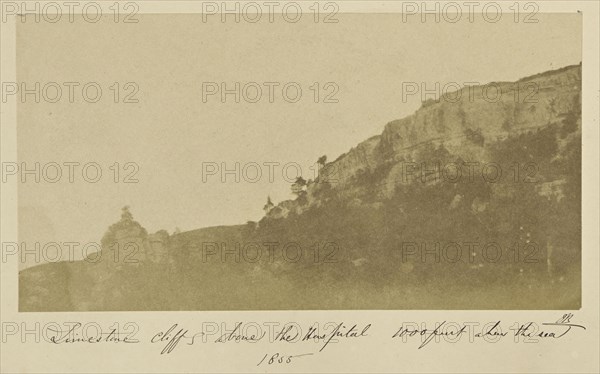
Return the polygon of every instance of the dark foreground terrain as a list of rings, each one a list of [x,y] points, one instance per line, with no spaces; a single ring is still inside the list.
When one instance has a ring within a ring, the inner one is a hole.
[[[581,304],[581,66],[572,66],[526,78],[516,82],[497,83],[502,90],[502,98],[494,101],[464,94],[459,102],[428,101],[412,116],[388,123],[382,134],[367,140],[332,162],[321,159],[321,175],[314,180],[299,180],[291,187],[297,198],[276,204],[268,200],[263,220],[237,226],[209,228],[169,235],[165,230],[149,235],[125,207],[121,219],[107,230],[99,260],[92,255],[85,261],[46,264],[27,269],[19,274],[20,311],[134,310],[389,309],[578,309]]]

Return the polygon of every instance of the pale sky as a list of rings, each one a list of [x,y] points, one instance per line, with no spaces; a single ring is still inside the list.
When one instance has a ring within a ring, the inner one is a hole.
[[[302,166],[305,179],[314,177],[308,168],[324,153],[332,160],[367,138],[381,133],[387,122],[412,114],[420,104],[419,96],[402,103],[401,82],[450,83],[507,81],[581,62],[581,17],[576,14],[538,15],[539,24],[513,23],[509,16],[499,23],[403,23],[399,14],[339,14],[339,24],[289,23],[202,23],[200,15],[142,15],[138,24],[116,24],[111,22],[62,24],[34,23],[19,24],[17,39],[17,79],[26,82],[98,82],[104,91],[100,102],[93,104],[84,103],[77,88],[74,103],[68,103],[66,87],[60,103],[20,104],[18,110],[18,156],[24,162],[98,162],[104,172],[100,183],[85,183],[78,168],[75,183],[69,184],[65,175],[59,183],[19,183],[20,241],[99,241],[108,226],[118,220],[121,206],[130,205],[134,217],[151,232],[164,228],[170,232],[177,226],[183,231],[214,225],[237,224],[259,219],[268,194],[275,203],[290,198],[289,185],[281,176],[281,167],[275,169],[275,183],[268,183],[265,166],[261,182],[222,183],[217,175],[202,183],[202,162],[233,163],[297,162]],[[234,82],[298,82],[304,91],[299,103],[287,103],[276,88],[273,104],[264,95],[260,103],[221,103],[216,95],[202,103],[202,82],[227,82],[231,88]],[[110,86],[115,82],[137,82],[139,104],[115,104]],[[132,162],[138,163],[137,184],[113,183],[110,164]],[[336,82],[338,104],[313,103],[312,83]]]

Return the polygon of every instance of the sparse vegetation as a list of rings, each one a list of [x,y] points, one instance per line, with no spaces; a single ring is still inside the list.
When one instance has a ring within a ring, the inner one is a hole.
[[[485,123],[471,125],[464,108],[459,109],[461,147],[437,141],[421,142],[418,147],[393,155],[387,147],[375,164],[358,167],[352,179],[342,188],[326,180],[310,183],[299,176],[290,188],[297,199],[275,205],[269,196],[264,206],[265,218],[237,226],[208,228],[169,235],[165,231],[154,234],[166,244],[167,260],[117,268],[109,262],[94,264],[87,262],[44,265],[21,272],[21,310],[69,310],[75,305],[84,305],[93,310],[357,309],[470,309],[573,309],[579,307],[581,256],[581,114],[578,95],[569,109],[557,120],[523,131],[515,131],[514,107],[502,111],[496,126],[509,133],[500,139],[484,138]],[[455,182],[403,181],[397,174],[398,162],[408,160],[431,169],[433,165],[464,164],[469,151],[502,168],[503,178],[490,183],[481,177],[481,171],[472,178],[464,177]],[[474,242],[481,246],[493,243],[501,247],[500,258],[483,257],[481,247],[474,258],[464,251],[460,261],[449,261],[444,252],[435,252],[436,244],[460,243],[463,248]],[[142,240],[147,240],[148,234],[125,206],[119,221],[110,227],[102,240],[103,246],[115,241],[124,232],[133,232]],[[250,242],[264,248],[269,242],[273,251],[253,261],[241,258],[243,249]],[[403,243],[415,243],[418,248],[430,249],[424,260],[420,251],[403,259]],[[302,255],[294,261],[284,259],[288,243],[302,249]],[[70,287],[79,300],[65,300],[63,287]],[[317,162],[323,168],[327,163],[327,157],[322,155]],[[439,113],[442,122],[451,115]],[[416,138],[414,127],[410,136]]]

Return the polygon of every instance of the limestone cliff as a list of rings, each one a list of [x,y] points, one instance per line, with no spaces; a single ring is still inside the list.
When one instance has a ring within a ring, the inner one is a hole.
[[[284,217],[291,211],[301,211],[321,202],[317,197],[325,182],[339,193],[351,197],[358,191],[354,181],[363,173],[371,174],[371,182],[377,185],[376,194],[383,198],[390,196],[398,184],[402,182],[402,161],[414,161],[419,151],[428,146],[436,147],[442,145],[452,154],[465,160],[475,160],[482,163],[490,160],[487,146],[508,137],[530,132],[561,121],[581,107],[580,97],[581,87],[581,65],[574,65],[524,78],[514,82],[494,82],[481,86],[469,86],[455,92],[450,92],[436,100],[427,100],[413,115],[389,122],[381,135],[374,136],[360,143],[349,151],[323,167],[319,178],[307,188],[307,203],[301,204],[290,201],[281,202],[269,217],[277,218]]]

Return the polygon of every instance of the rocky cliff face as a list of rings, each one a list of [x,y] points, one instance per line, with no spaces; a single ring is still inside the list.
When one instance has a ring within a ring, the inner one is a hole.
[[[559,122],[581,107],[580,97],[581,87],[581,65],[575,65],[521,79],[516,82],[494,82],[481,86],[468,86],[458,91],[449,93],[435,101],[427,100],[413,115],[387,123],[383,133],[361,143],[325,166],[322,170],[320,178],[307,189],[308,204],[301,207],[287,200],[279,204],[280,210],[274,210],[273,218],[285,217],[289,211],[300,211],[321,202],[317,196],[324,182],[328,182],[333,189],[350,197],[358,191],[354,183],[358,176],[366,173],[371,175],[372,182],[377,184],[376,194],[383,198],[391,196],[396,186],[403,182],[403,162],[419,162],[417,154],[427,147],[438,147],[442,145],[452,154],[468,162],[486,163],[491,160],[486,146],[513,136],[543,128],[548,125]]]
[[[426,101],[414,115],[388,123],[382,134],[368,139],[323,167],[316,180],[294,185],[299,198],[265,206],[266,216],[257,224],[213,227],[169,235],[163,230],[150,235],[125,207],[119,221],[110,226],[102,240],[102,251],[83,261],[52,263],[29,268],[19,273],[19,311],[122,310],[369,309],[575,309],[581,307],[581,66],[572,66],[515,81],[465,88],[434,101]],[[506,173],[504,180],[462,180],[457,183],[428,178],[407,179],[406,165],[425,165],[429,171],[436,162],[451,164],[480,163],[500,165]],[[397,255],[406,243],[445,257],[449,244],[468,250],[462,260],[425,261],[418,255],[405,259]],[[501,256],[490,259],[485,250],[491,243]],[[289,258],[288,249],[302,249],[303,256]],[[475,253],[465,243],[478,244]]]

